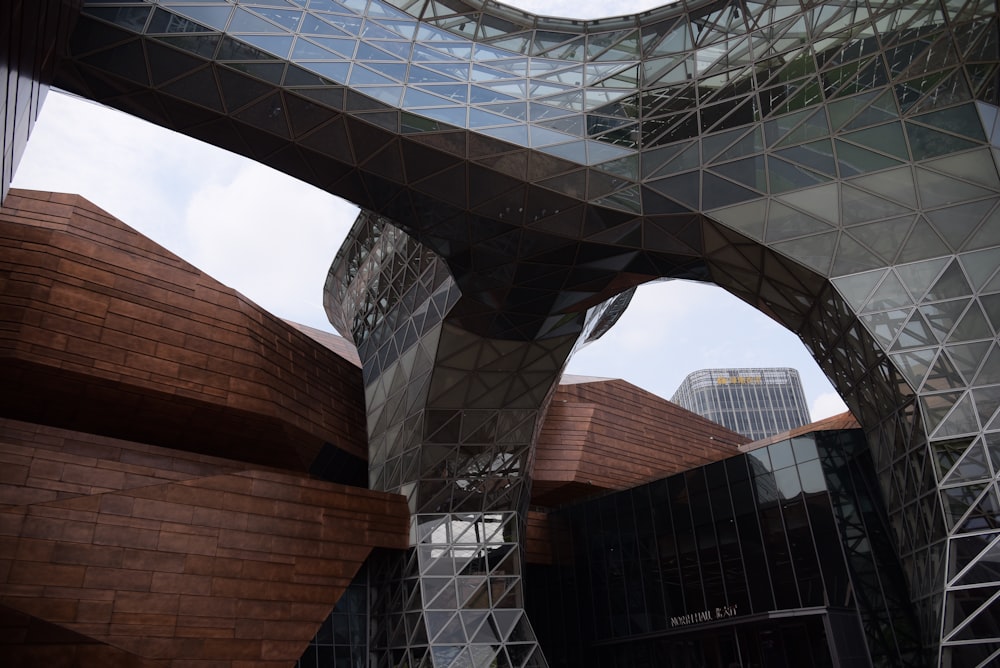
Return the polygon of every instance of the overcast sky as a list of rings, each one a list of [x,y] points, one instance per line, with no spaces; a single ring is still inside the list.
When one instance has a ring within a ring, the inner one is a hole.
[[[330,263],[357,214],[355,206],[259,164],[98,105],[56,93],[49,95],[14,180],[14,187],[77,193],[280,317],[332,331],[322,310],[322,287]],[[600,340],[579,352],[570,363],[569,373],[622,378],[668,399],[689,372],[708,367],[785,366],[799,369],[814,421],[846,409],[798,338],[746,304],[713,286],[674,281],[643,286],[618,324]],[[584,17],[596,2],[544,2],[545,14]],[[615,14],[644,10],[657,3],[635,1],[615,3]],[[544,6],[522,0],[521,7]]]

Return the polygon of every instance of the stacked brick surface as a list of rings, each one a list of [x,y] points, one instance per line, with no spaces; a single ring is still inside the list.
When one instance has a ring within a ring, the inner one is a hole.
[[[537,448],[532,499],[534,505],[555,506],[609,490],[620,490],[738,454],[738,445],[748,442],[746,438],[622,380],[618,379],[560,385],[544,421]]]
[[[5,473],[0,497],[9,504],[0,509],[0,602],[6,609],[48,624],[34,627],[36,642],[27,633],[30,623],[0,650],[15,666],[50,657],[55,644],[94,654],[94,641],[136,657],[130,661],[157,660],[171,665],[286,666],[295,661],[374,547],[405,548],[407,510],[401,497],[318,481],[275,470],[246,470],[242,463],[2,419],[0,423],[0,459]],[[87,638],[70,644],[66,631]]]
[[[0,666],[238,667],[291,665],[300,655],[373,548],[405,548],[409,515],[403,498],[311,479],[305,472],[325,443],[357,458],[366,454],[359,370],[294,327],[280,321],[79,197],[13,190],[0,213],[0,533]]]
[[[355,366],[138,233],[78,196],[12,190],[0,212],[0,371],[6,381],[0,385],[4,416],[303,471],[326,441],[360,458],[366,455],[360,371]]]

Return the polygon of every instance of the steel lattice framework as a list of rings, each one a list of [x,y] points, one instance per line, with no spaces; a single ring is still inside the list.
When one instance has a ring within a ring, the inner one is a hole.
[[[268,164],[367,208],[334,265],[327,291],[328,310],[358,345],[365,362],[373,486],[408,494],[414,516],[411,554],[380,586],[379,665],[544,666],[520,606],[517,513],[523,508],[536,420],[592,309],[643,282],[663,276],[711,281],[761,309],[801,337],[866,429],[924,633],[945,666],[985,664],[1000,655],[1000,581],[995,564],[1000,553],[1000,345],[1000,210],[997,5],[985,0],[848,1],[738,0],[681,2],[635,16],[589,21],[540,18],[490,2],[449,0],[264,0],[260,2],[159,0],[146,2],[86,2],[56,84]]]

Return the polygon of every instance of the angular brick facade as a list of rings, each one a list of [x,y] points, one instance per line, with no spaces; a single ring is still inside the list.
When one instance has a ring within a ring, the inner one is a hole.
[[[402,497],[310,479],[306,471],[367,459],[361,379],[356,352],[341,337],[279,320],[78,196],[12,190],[0,212],[0,438],[0,665],[161,666],[236,667],[289,665],[298,658],[373,548],[406,548],[409,515]],[[564,385],[557,392],[538,444],[533,504],[549,506],[638,483],[733,454],[744,439],[625,382],[616,380]],[[527,561],[551,564],[562,547],[545,512],[531,511],[525,525]]]
[[[373,548],[405,548],[409,513],[401,497],[315,480],[305,474],[322,449],[338,449],[342,458],[363,460],[365,449],[360,370],[296,328],[267,313],[79,197],[12,190],[0,215],[0,512],[0,666],[286,666],[297,660]]]
[[[53,644],[65,645],[101,664],[126,659],[102,647],[116,648],[139,659],[154,659],[178,666],[197,660],[213,660],[219,665],[283,666],[295,661],[374,547],[405,548],[408,510],[400,497],[315,480],[275,470],[250,470],[236,462],[8,420],[0,420],[0,458],[4,469],[3,501],[15,501],[19,492],[26,503],[0,507],[0,606],[0,619],[13,628],[19,613],[23,628],[48,629],[43,642],[0,645],[0,658],[42,662],[50,658]],[[61,643],[53,643],[54,631],[46,624],[60,627]]]
[[[292,327],[77,196],[12,190],[0,212],[0,370],[7,381],[0,386],[0,399],[9,417],[297,470],[306,470],[325,441],[357,457],[366,457],[360,370]]]
[[[609,490],[620,490],[737,454],[737,446],[747,442],[746,438],[620,379],[560,385],[549,408],[537,445],[532,504],[554,506]]]

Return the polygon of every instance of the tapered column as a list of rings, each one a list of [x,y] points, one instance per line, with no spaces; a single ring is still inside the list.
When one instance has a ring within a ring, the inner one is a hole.
[[[546,666],[524,611],[522,578],[523,522],[529,495],[533,446],[543,412],[566,361],[586,328],[587,312],[565,317],[566,324],[528,340],[498,338],[469,330],[455,314],[465,312],[462,294],[442,260],[374,214],[361,215],[332,269],[326,292],[326,308],[336,326],[356,342],[364,365],[372,488],[406,495],[412,515],[409,551],[401,557],[389,557],[375,568],[372,650],[378,655],[378,666]],[[600,321],[604,308],[590,310],[591,321]]]

